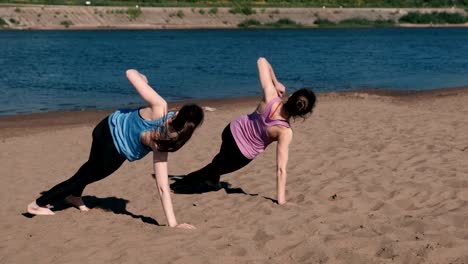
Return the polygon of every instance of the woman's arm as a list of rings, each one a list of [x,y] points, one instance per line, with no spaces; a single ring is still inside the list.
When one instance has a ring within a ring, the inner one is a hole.
[[[148,85],[148,81],[144,75],[139,73],[138,71],[133,69],[126,70],[126,75],[128,79],[135,88],[142,98],[149,104],[152,109],[157,108],[161,108],[167,109],[167,103],[152,87]]]
[[[155,149],[153,152],[153,158],[155,177],[159,195],[162,203],[163,209],[170,227],[175,227],[187,229],[195,229],[195,227],[189,224],[178,224],[176,220],[171,199],[168,181],[167,158],[168,154],[165,152],[159,152]]]
[[[258,59],[257,64],[259,73],[259,77],[262,87],[264,91],[264,95],[267,102],[268,101],[275,96],[283,97],[285,93],[285,88],[283,84],[278,81],[274,72],[270,64],[266,59],[262,57]]]
[[[272,65],[268,63],[269,68],[273,83],[275,87],[275,89],[277,93],[278,97],[282,98],[285,94],[286,91],[284,90],[286,89],[284,85],[278,81],[274,72],[271,66]]]
[[[286,185],[287,173],[286,169],[288,160],[289,150],[289,146],[292,139],[293,134],[291,129],[284,129],[280,134],[278,139],[277,150],[277,198],[278,204],[282,205],[286,203],[285,193],[286,191]]]

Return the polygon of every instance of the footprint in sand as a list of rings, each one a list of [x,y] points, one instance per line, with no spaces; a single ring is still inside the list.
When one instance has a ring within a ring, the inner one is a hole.
[[[264,230],[260,229],[258,229],[253,238],[253,239],[256,243],[258,249],[259,248],[260,249],[264,247],[267,242],[275,238],[274,236],[267,234]]]

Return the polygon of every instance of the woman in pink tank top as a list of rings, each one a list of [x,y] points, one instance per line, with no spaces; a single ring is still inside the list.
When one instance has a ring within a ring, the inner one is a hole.
[[[295,92],[283,103],[282,99],[285,93],[285,88],[277,79],[271,66],[265,58],[259,58],[257,62],[260,82],[263,90],[263,97],[253,113],[239,117],[226,126],[222,134],[222,144],[219,152],[208,165],[199,170],[193,172],[170,185],[176,193],[186,193],[193,189],[193,185],[202,185],[203,191],[220,190],[220,176],[240,169],[246,165],[265,150],[270,143],[277,140],[277,204],[286,204],[285,192],[286,180],[287,175],[286,170],[288,159],[289,146],[293,136],[293,132],[288,121],[297,117],[305,117],[312,112],[316,99],[315,95],[312,90],[302,89]]]

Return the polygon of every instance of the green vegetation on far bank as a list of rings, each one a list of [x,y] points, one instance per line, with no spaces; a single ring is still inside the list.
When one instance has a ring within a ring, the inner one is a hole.
[[[419,24],[459,24],[468,23],[468,16],[465,16],[459,13],[435,12],[427,13],[411,12],[406,15],[402,16],[398,21],[398,23]],[[325,19],[318,19],[313,23],[319,27],[386,27],[390,27],[398,25],[396,21],[390,19],[388,20],[384,20],[380,19],[376,20],[370,20],[363,18],[352,18],[335,22]]]
[[[65,21],[61,21],[60,24],[64,26],[66,28],[68,28],[72,25],[74,24],[72,22],[68,20],[63,20]]]
[[[468,22],[468,17],[458,13],[436,12],[426,13],[415,12],[411,12],[406,15],[402,16],[399,20],[400,23],[423,24],[462,24]]]
[[[239,29],[240,28],[302,28],[305,26],[292,20],[287,18],[283,18],[281,19],[280,19],[275,22],[266,23],[262,23],[259,21],[255,19],[249,19],[245,20],[238,24]]]
[[[139,16],[140,16],[142,12],[140,8],[138,8],[134,7],[136,8],[131,7],[133,8],[128,8],[126,11],[127,14],[130,20],[134,20]]]
[[[8,25],[5,20],[4,21],[1,17],[0,20],[0,28],[3,28]]]
[[[396,25],[396,22],[393,20],[380,20],[382,19],[374,20],[370,20],[362,18],[349,18],[351,19],[347,19],[336,22],[333,22],[326,19],[318,19],[313,23],[319,27],[391,27]]]
[[[138,0],[89,0],[93,6],[133,6],[137,5],[141,6],[188,7],[207,7],[211,6],[222,7],[230,7],[242,13],[249,12],[248,7],[326,7],[361,8],[370,7],[374,8],[381,7],[392,7],[405,8],[416,7],[420,8],[439,7],[468,7],[468,0],[226,0],[148,0],[140,1]],[[0,0],[0,3],[23,4],[69,5],[85,5],[86,0]]]

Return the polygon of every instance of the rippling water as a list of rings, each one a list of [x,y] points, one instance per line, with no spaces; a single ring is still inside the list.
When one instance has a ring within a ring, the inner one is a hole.
[[[190,98],[217,98],[258,95],[260,91],[257,75],[256,61],[259,56],[264,56],[270,61],[278,77],[291,91],[304,86],[313,87],[319,92],[369,88],[398,89],[429,89],[468,85],[468,28],[391,28],[387,29],[242,30],[178,30],[140,31],[0,31],[0,115],[74,109],[116,108],[143,103],[125,77],[125,69],[135,68],[146,74],[152,86],[164,97],[170,101]]]

